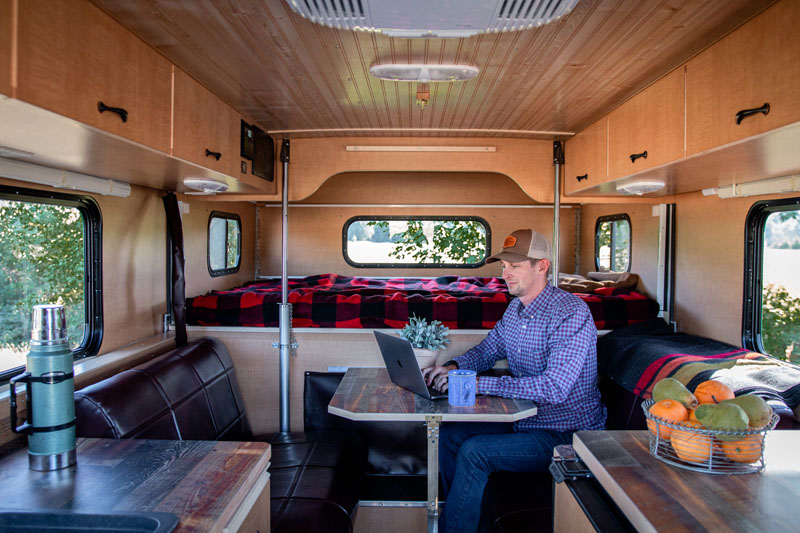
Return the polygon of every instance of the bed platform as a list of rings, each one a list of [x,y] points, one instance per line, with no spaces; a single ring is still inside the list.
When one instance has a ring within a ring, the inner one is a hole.
[[[438,320],[451,329],[491,329],[502,316],[512,297],[501,278],[444,276],[435,278],[406,278],[384,279],[324,274],[288,280],[288,299],[292,306],[292,327],[297,328],[402,328],[412,314],[432,320]],[[278,304],[281,299],[281,280],[277,278],[254,281],[233,289],[211,292],[187,300],[186,318],[189,325],[204,326],[277,327],[279,320]],[[648,320],[658,315],[659,307],[655,301],[635,291],[613,286],[600,286],[588,292],[575,293],[588,304],[598,330],[608,330]]]

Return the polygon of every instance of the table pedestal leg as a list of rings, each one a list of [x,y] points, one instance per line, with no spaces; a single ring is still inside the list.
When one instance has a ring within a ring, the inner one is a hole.
[[[427,430],[427,529],[428,533],[438,533],[439,504],[438,499],[438,489],[439,459],[438,455],[439,441],[439,430],[442,418],[441,415],[429,415],[425,417]]]

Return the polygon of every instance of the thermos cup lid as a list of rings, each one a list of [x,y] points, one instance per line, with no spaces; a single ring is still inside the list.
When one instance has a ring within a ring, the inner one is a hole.
[[[68,341],[67,329],[64,306],[60,304],[44,304],[34,306],[33,311],[31,338],[31,343],[36,344],[53,344],[64,343]]]

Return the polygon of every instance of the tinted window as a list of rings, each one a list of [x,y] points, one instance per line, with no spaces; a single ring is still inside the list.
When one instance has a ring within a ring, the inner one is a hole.
[[[631,230],[629,217],[625,214],[599,217],[596,224],[595,237],[595,259],[597,271],[627,272],[630,268]]]
[[[487,222],[477,217],[354,217],[346,222],[343,229],[343,251],[346,261],[351,265],[359,267],[440,267],[444,268],[463,267],[469,268],[483,265],[490,247],[490,235]]]
[[[748,217],[747,262],[751,267],[746,270],[745,325],[744,330],[747,343],[754,349],[767,353],[777,358],[800,363],[800,261],[800,199],[789,200],[758,202],[753,206]]]
[[[218,276],[233,273],[239,270],[241,259],[241,223],[238,215],[218,212],[212,212],[209,219],[208,236],[208,265],[209,273],[213,276]]]
[[[0,187],[0,313],[0,377],[8,377],[16,373],[25,363],[25,357],[29,349],[32,309],[35,304],[64,304],[71,348],[76,357],[96,354],[102,337],[101,232],[100,212],[95,202],[88,197]]]

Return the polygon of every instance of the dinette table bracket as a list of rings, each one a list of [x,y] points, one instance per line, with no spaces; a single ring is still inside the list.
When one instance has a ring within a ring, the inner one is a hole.
[[[439,504],[438,500],[439,446],[439,430],[442,419],[442,415],[426,415],[425,420],[427,431],[427,493],[428,497],[427,508],[428,518],[427,522],[428,526],[427,533],[438,533]]]

